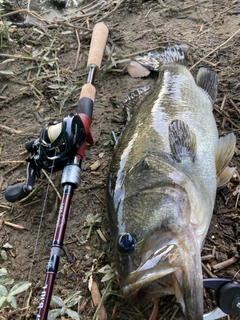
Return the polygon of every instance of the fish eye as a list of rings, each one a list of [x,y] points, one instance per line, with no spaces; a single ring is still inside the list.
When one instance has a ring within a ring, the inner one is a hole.
[[[136,244],[136,238],[129,233],[123,233],[119,235],[118,242],[118,247],[119,251],[123,252],[124,253],[128,253],[132,251],[135,248]]]

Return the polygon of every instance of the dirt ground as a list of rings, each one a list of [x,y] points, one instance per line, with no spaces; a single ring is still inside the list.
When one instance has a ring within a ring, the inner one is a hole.
[[[0,263],[16,282],[30,280],[32,285],[25,298],[23,294],[18,295],[18,309],[7,308],[0,312],[2,319],[34,319],[45,276],[45,271],[50,252],[50,246],[56,223],[59,203],[58,197],[51,184],[47,193],[49,182],[43,173],[36,182],[37,191],[24,202],[11,204],[4,199],[4,191],[9,184],[25,181],[26,171],[24,142],[38,138],[44,125],[53,120],[60,120],[71,112],[75,112],[82,85],[86,83],[87,75],[86,65],[92,29],[97,21],[104,21],[109,27],[108,52],[103,59],[103,69],[95,83],[97,91],[93,121],[91,129],[95,145],[87,147],[86,154],[83,162],[80,187],[75,191],[65,237],[65,250],[62,254],[53,294],[64,299],[72,292],[80,289],[82,298],[72,309],[78,312],[82,320],[92,320],[96,309],[92,302],[89,281],[96,282],[100,291],[107,287],[110,281],[102,282],[103,274],[97,271],[107,265],[113,266],[114,261],[106,214],[105,186],[113,148],[110,133],[114,130],[118,135],[124,127],[125,117],[122,102],[126,95],[140,86],[154,84],[154,76],[142,79],[133,78],[122,72],[124,65],[121,60],[134,57],[137,53],[151,51],[160,52],[168,45],[180,44],[184,49],[188,64],[195,76],[199,66],[207,66],[218,73],[219,94],[213,109],[220,135],[234,132],[237,138],[237,145],[231,165],[239,168],[240,88],[240,1],[236,0],[142,1],[84,1],[75,11],[56,19],[48,22],[33,12],[28,20],[36,25],[28,28],[8,27],[11,15],[2,17],[0,21],[0,188],[0,245],[7,255]],[[225,188],[218,190],[213,218],[201,256],[209,256],[203,263],[203,278],[216,277],[240,280],[239,239],[239,177],[237,172]],[[117,295],[109,294],[104,304],[108,319],[122,319],[139,320],[148,319],[152,310],[152,303],[132,304]],[[172,296],[161,299],[158,320],[182,319],[181,311]],[[205,294],[205,312],[212,310],[216,305],[212,294]],[[231,265],[217,271],[212,266],[236,256]],[[62,192],[60,171],[50,177],[57,189]],[[92,231],[88,240],[89,225],[86,220],[97,215],[99,221],[92,224]],[[3,223],[5,221],[24,226],[25,230],[19,230]],[[110,283],[115,293],[119,290],[116,280]],[[98,160],[100,165],[96,170],[90,166]],[[11,245],[12,249],[3,249],[6,243]],[[40,231],[39,225],[42,214],[43,219]],[[240,319],[240,315],[229,319]],[[66,315],[60,319],[68,319]]]

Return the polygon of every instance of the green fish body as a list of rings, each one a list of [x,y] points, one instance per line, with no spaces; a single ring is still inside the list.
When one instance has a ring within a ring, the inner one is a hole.
[[[227,165],[233,155],[236,137],[232,134],[219,139],[217,127],[212,111],[217,92],[217,77],[215,73],[204,68],[200,69],[195,82],[190,72],[184,64],[184,53],[178,46],[164,50],[164,54],[158,55],[159,67],[159,78],[155,89],[145,98],[134,112],[115,148],[110,168],[107,193],[108,213],[112,238],[115,244],[117,265],[124,296],[128,298],[154,298],[169,294],[175,294],[182,307],[186,319],[203,320],[203,285],[200,253],[210,224],[215,200],[217,185],[226,183],[234,173]]]

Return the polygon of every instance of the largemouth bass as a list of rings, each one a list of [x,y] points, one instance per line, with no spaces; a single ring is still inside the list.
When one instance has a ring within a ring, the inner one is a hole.
[[[163,295],[174,294],[181,305],[186,320],[203,320],[203,282],[200,253],[210,224],[215,200],[217,186],[227,184],[234,171],[227,166],[233,155],[236,141],[234,134],[219,138],[216,124],[212,111],[217,92],[217,73],[201,67],[195,80],[185,65],[184,54],[180,47],[176,46],[172,48],[167,48],[163,54],[158,54],[153,67],[159,71],[159,77],[155,89],[145,98],[134,112],[115,148],[110,168],[107,193],[108,213],[112,238],[116,249],[116,259],[123,293],[126,298],[157,298]],[[150,64],[153,56],[148,54]]]

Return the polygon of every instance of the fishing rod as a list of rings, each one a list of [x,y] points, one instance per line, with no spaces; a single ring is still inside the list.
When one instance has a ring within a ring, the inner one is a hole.
[[[25,148],[33,155],[27,159],[27,178],[25,183],[18,183],[8,187],[5,191],[5,197],[7,201],[14,202],[23,199],[33,190],[36,176],[38,177],[42,168],[50,172],[55,171],[63,170],[61,182],[63,190],[60,206],[51,248],[50,257],[47,264],[45,280],[40,298],[40,302],[38,307],[37,320],[46,320],[48,315],[48,311],[52,295],[55,279],[57,272],[62,248],[73,194],[80,182],[81,164],[84,157],[87,142],[93,145],[93,139],[90,131],[96,90],[94,86],[95,76],[101,65],[102,58],[108,35],[108,27],[103,23],[97,23],[93,29],[87,65],[88,71],[87,83],[82,87],[76,114],[72,113],[66,117],[59,123],[55,121],[48,124],[43,128],[38,139],[26,143]]]

